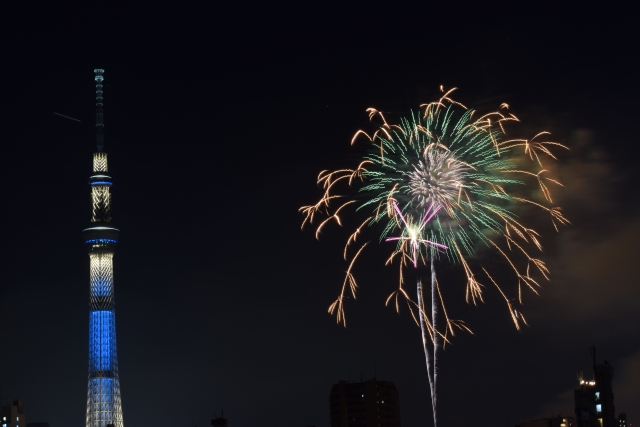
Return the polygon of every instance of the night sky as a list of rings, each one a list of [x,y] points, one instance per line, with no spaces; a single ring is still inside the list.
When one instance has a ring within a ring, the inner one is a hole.
[[[397,384],[403,427],[430,426],[428,386],[418,329],[405,309],[399,315],[383,302],[396,285],[396,269],[383,266],[385,250],[375,246],[356,268],[360,299],[347,303],[347,329],[325,312],[339,291],[345,268],[341,253],[346,230],[329,226],[317,242],[311,227],[300,232],[299,206],[315,202],[321,192],[314,182],[320,170],[354,166],[364,147],[348,144],[355,131],[368,126],[367,107],[386,111],[392,120],[438,95],[439,86],[458,87],[456,99],[470,106],[492,110],[505,101],[522,122],[517,129],[530,135],[546,130],[571,149],[553,169],[565,186],[555,198],[573,224],[557,234],[545,223],[542,256],[553,272],[540,297],[526,294],[524,311],[530,326],[517,333],[499,294],[487,287],[485,305],[466,305],[462,269],[442,265],[440,278],[452,317],[465,319],[476,335],[459,333],[440,358],[439,409],[442,426],[512,426],[520,419],[572,413],[577,370],[591,376],[590,346],[597,346],[598,358],[614,365],[615,408],[640,425],[640,328],[637,238],[640,234],[637,161],[637,35],[633,12],[607,3],[560,8],[556,5],[515,6],[412,3],[295,4],[210,2],[192,5],[66,6],[53,3],[3,11],[1,90],[2,257],[0,263],[0,380],[3,400],[22,398],[27,421],[48,421],[52,427],[82,426],[85,420],[88,360],[89,261],[80,235],[90,218],[88,179],[95,145],[94,68],[105,68],[105,146],[113,179],[113,219],[123,234],[114,260],[118,347],[124,419],[126,426],[206,426],[222,408],[231,426],[329,426],[329,390],[336,381],[377,378]]]

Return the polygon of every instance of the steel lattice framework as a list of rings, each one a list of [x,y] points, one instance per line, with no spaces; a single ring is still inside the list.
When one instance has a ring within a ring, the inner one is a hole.
[[[97,222],[101,219],[110,219],[110,189],[108,185],[92,185],[92,222]]]
[[[89,325],[89,373],[86,420],[86,427],[105,427],[109,425],[123,427],[123,420],[117,357],[113,271],[113,258],[120,231],[111,226],[111,201],[110,188],[112,184],[111,177],[105,174],[108,170],[106,153],[102,152],[104,142],[102,102],[103,70],[95,69],[97,118],[96,119],[98,152],[93,156],[93,173],[90,178],[92,207],[91,226],[83,231],[84,239],[89,252],[90,262],[90,302]]]
[[[96,172],[108,172],[107,161],[107,153],[99,152],[95,153],[94,152],[93,161],[93,171]]]

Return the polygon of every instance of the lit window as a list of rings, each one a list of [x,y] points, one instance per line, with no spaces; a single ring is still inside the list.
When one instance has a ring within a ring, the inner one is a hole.
[[[598,399],[600,398],[600,392],[595,392],[595,396],[597,400]]]
[[[364,397],[364,394],[362,394],[362,397]]]
[[[384,400],[382,402],[384,405]]]
[[[602,412],[601,404],[597,404],[596,407],[596,411],[598,412]]]

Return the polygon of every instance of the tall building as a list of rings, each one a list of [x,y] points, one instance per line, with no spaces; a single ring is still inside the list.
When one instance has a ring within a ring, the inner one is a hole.
[[[86,427],[105,427],[110,424],[116,427],[123,427],[123,420],[117,358],[113,272],[113,257],[119,237],[119,230],[111,226],[111,199],[110,190],[112,180],[108,173],[107,153],[103,151],[104,145],[103,101],[103,69],[94,69],[96,86],[96,115],[97,149],[93,156],[93,173],[90,178],[92,212],[90,226],[82,231],[90,260],[89,358],[89,370]]]
[[[0,427],[25,427],[26,423],[25,416],[22,409],[22,401],[16,400],[10,405],[0,406]]]
[[[577,427],[617,427],[619,424],[615,417],[614,396],[612,389],[613,369],[607,361],[602,364],[596,365],[595,347],[591,347],[591,351],[593,359],[593,368],[594,376],[592,380],[585,380],[581,371],[578,375],[579,388],[574,390],[575,410]]]
[[[400,419],[399,398],[397,390],[392,382],[372,380],[356,383],[349,383],[342,381],[332,386],[330,397],[330,411],[331,427],[400,427]]]

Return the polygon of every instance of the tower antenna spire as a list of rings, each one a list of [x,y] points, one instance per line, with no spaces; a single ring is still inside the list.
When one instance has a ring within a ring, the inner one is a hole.
[[[103,110],[103,85],[104,75],[103,77],[104,69],[94,69],[96,88],[96,132],[97,151],[102,153],[104,144],[104,133]]]

